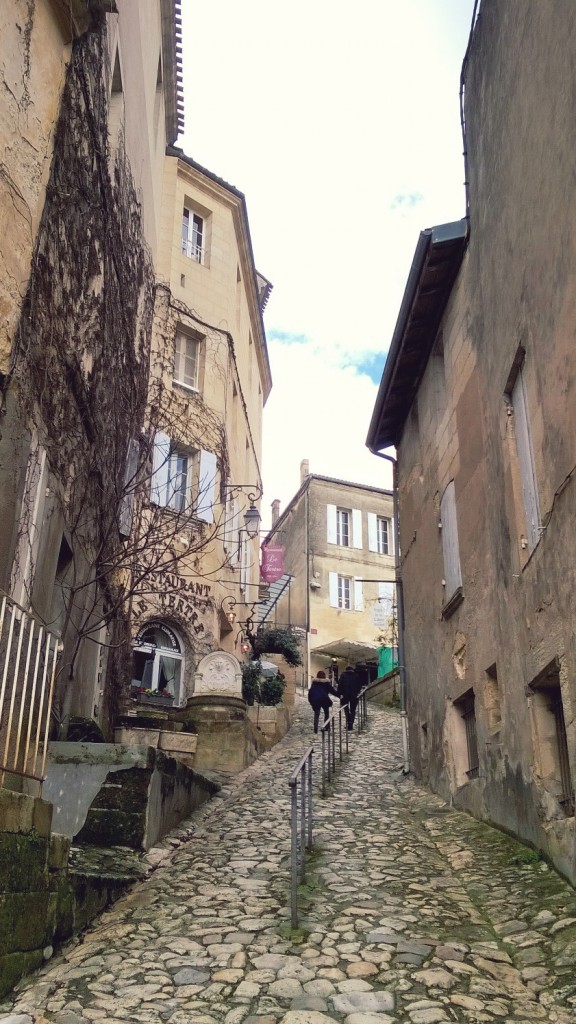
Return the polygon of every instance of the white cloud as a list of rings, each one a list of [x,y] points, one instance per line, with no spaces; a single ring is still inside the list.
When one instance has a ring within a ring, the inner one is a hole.
[[[263,469],[265,493],[262,505],[264,525],[270,525],[270,502],[279,497],[282,510],[300,487],[300,464],[303,459],[309,459],[309,472],[379,487],[390,487],[390,470],[383,461],[370,454],[364,445],[378,387],[364,374],[359,374],[351,367],[342,369],[337,362],[327,359],[322,349],[311,344],[297,344],[289,345],[272,342],[270,346],[274,374],[282,383],[272,393],[267,403]]]

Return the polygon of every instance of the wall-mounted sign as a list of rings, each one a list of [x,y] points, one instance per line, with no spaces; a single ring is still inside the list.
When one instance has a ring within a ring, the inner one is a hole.
[[[284,547],[279,545],[262,545],[261,578],[266,582],[273,583],[279,580],[284,573]]]
[[[390,612],[384,604],[376,604],[372,606],[372,620],[375,627],[380,628],[384,627],[390,615]]]

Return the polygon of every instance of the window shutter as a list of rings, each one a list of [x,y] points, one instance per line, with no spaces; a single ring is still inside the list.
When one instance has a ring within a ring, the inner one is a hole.
[[[452,480],[447,486],[442,497],[440,510],[442,527],[442,544],[444,561],[445,587],[445,600],[449,600],[454,593],[462,584],[460,565],[457,524],[454,481]]]
[[[378,585],[379,603],[385,610],[386,616],[391,616],[393,610],[394,588],[394,584],[387,582],[380,582]]]
[[[161,431],[157,431],[154,438],[153,457],[153,465],[151,481],[151,498],[152,502],[160,506],[166,506],[168,502],[168,490],[170,459],[170,437]]]
[[[237,565],[240,561],[241,557],[241,538],[239,516],[240,518],[239,506],[239,502],[237,498],[234,498],[232,502],[232,528],[231,538],[232,549],[231,558]]]
[[[121,537],[125,538],[129,537],[132,529],[134,500],[138,467],[139,445],[135,439],[131,439],[129,443],[126,460],[124,479],[124,483],[119,512],[119,532]]]
[[[375,513],[367,513],[368,531],[368,547],[370,552],[377,552],[378,548],[377,541],[377,517]]]
[[[336,522],[337,518],[336,514],[337,510],[335,505],[329,504],[327,506],[327,537],[328,543],[337,544],[337,527]]]
[[[243,593],[246,589],[247,578],[248,572],[248,561],[249,553],[248,549],[249,545],[247,535],[245,534],[240,535],[241,551],[240,555],[241,559],[240,566],[240,589]]]
[[[352,509],[352,547],[362,549],[363,545],[362,526],[362,512],[358,509]]]
[[[329,572],[329,602],[331,607],[338,607],[338,574],[334,572]]]
[[[224,549],[227,553],[231,552],[233,545],[233,515],[234,513],[232,496],[229,489],[229,479],[227,479],[225,489],[224,515],[223,534],[223,545]]]
[[[523,373],[521,368],[514,385],[511,396],[514,413],[514,425],[517,451],[521,480],[526,526],[527,539],[531,550],[535,547],[539,539],[540,516],[534,469],[534,464]]]
[[[360,578],[354,577],[354,609],[357,611],[363,611],[364,607],[362,583]]]
[[[214,491],[216,480],[217,462],[215,453],[201,450],[200,457],[198,503],[196,514],[198,518],[207,523],[214,523]]]

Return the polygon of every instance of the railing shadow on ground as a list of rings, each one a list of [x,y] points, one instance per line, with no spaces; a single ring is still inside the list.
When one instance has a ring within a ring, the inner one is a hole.
[[[291,790],[291,927],[298,928],[298,885],[305,883],[306,853],[311,853],[313,846],[313,762],[314,746],[309,746],[290,775],[288,783]],[[349,734],[354,728],[348,725],[350,706],[346,704],[338,707],[328,716],[320,730],[322,739],[321,756],[321,796],[329,795],[326,785],[333,780],[336,773],[336,762],[337,750],[340,764],[349,752]],[[359,694],[355,717],[356,729],[359,736],[367,724],[367,712],[366,687]]]

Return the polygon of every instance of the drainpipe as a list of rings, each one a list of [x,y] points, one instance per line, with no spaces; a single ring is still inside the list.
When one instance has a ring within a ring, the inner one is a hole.
[[[305,535],[305,557],[306,573],[305,577],[306,599],[306,646],[307,650],[306,655],[306,663],[305,670],[306,674],[305,683],[305,692],[307,692],[310,682],[311,671],[310,664],[311,627],[310,618],[310,546],[309,523],[309,488],[307,485],[304,495]]]
[[[393,470],[393,509],[395,565],[395,574],[397,594],[398,642],[398,664],[400,679],[400,710],[404,761],[403,774],[407,775],[410,771],[407,712],[407,686],[405,662],[404,629],[404,609],[399,540],[398,487],[397,460],[391,456],[374,450],[373,454],[391,463]]]

